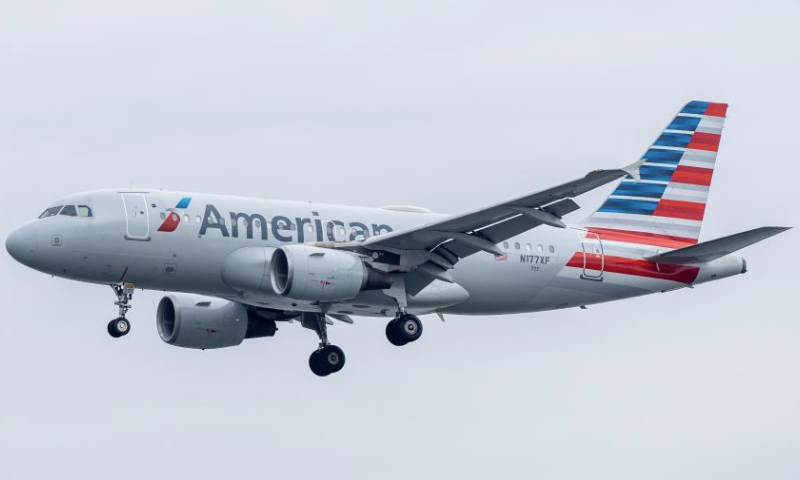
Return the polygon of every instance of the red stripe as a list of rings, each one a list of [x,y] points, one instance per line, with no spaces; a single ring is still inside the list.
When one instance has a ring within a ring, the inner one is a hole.
[[[598,234],[602,241],[617,241],[629,243],[666,247],[671,248],[680,248],[698,243],[696,239],[672,236],[661,234],[624,230],[588,227],[588,231]]]
[[[671,182],[673,182],[706,186],[710,186],[714,169],[678,165],[671,178]]]
[[[697,277],[700,269],[696,266],[674,265],[658,265],[654,262],[615,256],[605,256],[603,265],[600,255],[590,254],[587,258],[586,268],[597,271],[602,268],[604,272],[616,273],[628,275],[674,281],[686,284],[692,284]],[[566,266],[583,269],[584,265],[583,252],[577,252],[573,256]]]
[[[654,216],[685,219],[696,220],[702,220],[704,215],[705,204],[700,203],[661,199],[653,214]]]
[[[711,151],[718,151],[721,136],[716,134],[699,132],[695,132],[686,148],[691,149]]]
[[[727,107],[728,109],[728,104],[720,103],[709,103],[704,115],[722,117],[726,117]]]

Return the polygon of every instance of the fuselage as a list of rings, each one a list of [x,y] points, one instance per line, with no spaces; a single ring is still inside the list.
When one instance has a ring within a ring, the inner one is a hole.
[[[292,243],[351,242],[430,222],[448,216],[415,209],[371,208],[142,189],[120,189],[85,192],[53,202],[51,211],[61,210],[23,225],[8,238],[7,249],[17,260],[39,271],[61,277],[98,284],[135,283],[135,288],[196,293],[224,298],[257,307],[298,311],[317,311],[322,307],[314,302],[302,302],[275,294],[271,288],[242,288],[235,279],[240,273],[235,252],[247,247],[275,248]],[[745,272],[743,259],[732,254],[700,266],[657,265],[646,258],[681,245],[653,245],[639,237],[590,230],[575,225],[564,229],[542,226],[498,244],[503,257],[481,252],[459,261],[451,272],[455,285],[437,280],[409,299],[409,310],[417,313],[496,314],[530,312],[574,307],[677,289]],[[396,308],[393,300],[379,291],[369,291],[345,302],[324,305],[329,313],[392,317]]]

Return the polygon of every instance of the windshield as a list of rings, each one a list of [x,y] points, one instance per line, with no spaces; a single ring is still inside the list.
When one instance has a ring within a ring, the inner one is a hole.
[[[52,207],[45,210],[38,218],[40,219],[49,217],[57,215],[62,208],[64,206],[55,206],[57,207]]]
[[[45,210],[38,218],[41,219],[60,215],[70,217],[93,217],[93,212],[91,207],[87,205],[58,205],[60,206],[51,207]]]

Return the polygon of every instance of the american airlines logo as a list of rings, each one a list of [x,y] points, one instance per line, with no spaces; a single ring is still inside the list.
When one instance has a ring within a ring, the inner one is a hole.
[[[316,211],[312,211],[310,217],[290,217],[283,215],[277,215],[268,220],[264,215],[253,213],[229,212],[229,222],[225,221],[223,216],[213,204],[207,203],[198,235],[207,235],[210,231],[217,230],[223,238],[242,238],[253,239],[256,235],[262,240],[268,240],[269,236],[280,242],[289,243],[303,243],[309,241],[353,241],[366,239],[372,236],[393,231],[392,226],[382,223],[347,222],[340,220],[330,220],[324,221]],[[169,209],[166,218],[158,229],[159,232],[172,232],[176,230],[181,221],[181,215],[175,211],[188,208],[192,198],[187,197],[180,200],[174,209]]]
[[[172,232],[176,230],[181,220],[181,215],[175,212],[175,210],[182,210],[187,209],[191,201],[191,197],[184,197],[179,201],[174,209],[169,209],[165,219],[158,229],[159,232]]]

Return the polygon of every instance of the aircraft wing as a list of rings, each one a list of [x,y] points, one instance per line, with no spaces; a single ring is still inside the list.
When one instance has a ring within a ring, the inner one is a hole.
[[[480,251],[503,255],[496,245],[500,242],[543,224],[561,228],[566,227],[560,220],[562,216],[578,209],[578,205],[569,199],[629,175],[637,178],[641,160],[625,168],[593,171],[582,177],[551,188],[467,213],[453,216],[433,222],[372,237],[364,241],[361,246],[371,250],[385,250],[396,253],[404,251],[424,251],[427,259],[444,270],[448,269],[460,259]]]

